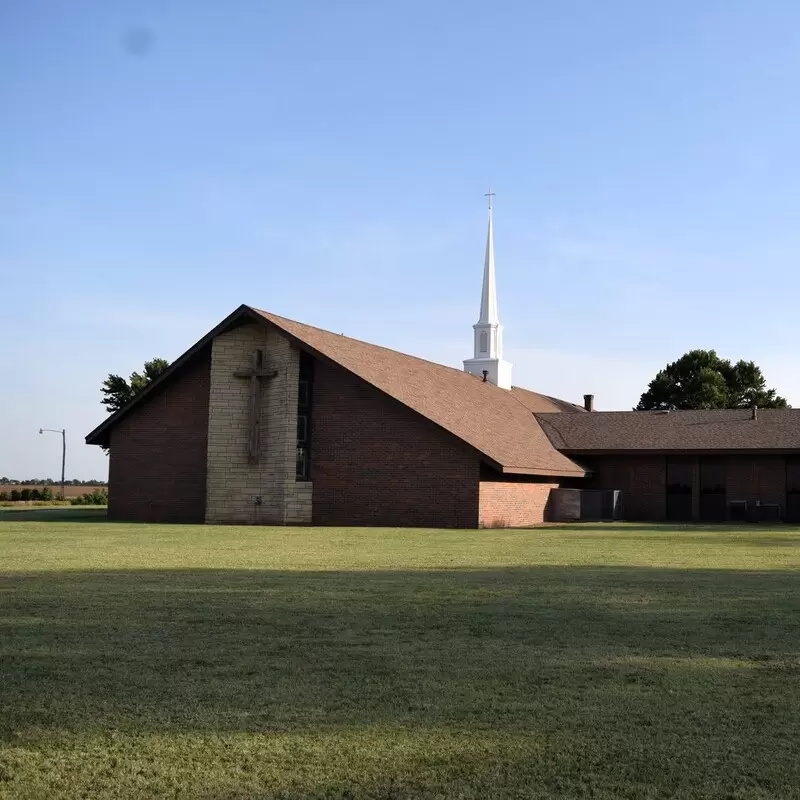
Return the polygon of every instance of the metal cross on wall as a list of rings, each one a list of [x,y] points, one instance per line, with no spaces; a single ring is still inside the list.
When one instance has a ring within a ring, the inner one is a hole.
[[[248,441],[247,450],[249,463],[253,464],[258,462],[260,446],[260,434],[261,394],[262,379],[271,379],[277,375],[277,370],[265,368],[263,361],[263,350],[254,350],[250,369],[234,371],[234,377],[250,379],[249,404]]]

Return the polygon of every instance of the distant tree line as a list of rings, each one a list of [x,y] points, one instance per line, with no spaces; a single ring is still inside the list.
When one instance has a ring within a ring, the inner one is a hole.
[[[109,496],[107,489],[96,489],[93,491],[70,499],[70,505],[107,505]]]
[[[0,501],[24,502],[33,501],[49,501],[55,499],[53,492],[48,486],[41,489],[37,489],[25,488],[20,490],[16,489],[9,491],[0,492]]]
[[[40,489],[36,488],[26,488],[0,492],[0,502],[47,502],[54,501],[58,498],[50,487],[46,486]],[[104,488],[96,488],[92,491],[69,499],[70,505],[108,505],[108,491]]]
[[[4,476],[0,478],[0,485],[46,486],[60,486],[60,481],[49,478],[44,479],[40,478],[24,479],[12,479]],[[77,486],[100,487],[107,485],[107,481],[98,480],[94,479],[90,480],[83,480],[74,479],[65,481],[65,486]]]

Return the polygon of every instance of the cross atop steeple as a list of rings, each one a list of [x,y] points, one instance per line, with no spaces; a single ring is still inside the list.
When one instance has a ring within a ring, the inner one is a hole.
[[[491,212],[492,206],[492,198],[497,193],[495,193],[491,191],[491,187],[489,187],[489,191],[483,195],[488,198],[488,207]]]

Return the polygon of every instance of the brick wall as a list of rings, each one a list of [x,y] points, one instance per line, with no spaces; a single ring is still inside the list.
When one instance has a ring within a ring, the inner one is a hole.
[[[580,488],[593,489],[620,489],[623,494],[624,516],[628,520],[664,521],[666,514],[666,459],[664,455],[621,456],[608,456],[576,457],[580,463],[593,470],[594,474],[580,484]]]
[[[784,456],[730,456],[727,460],[727,481],[726,488],[728,501],[745,500],[754,507],[756,501],[772,504],[779,504],[783,514],[786,503],[786,461]]]
[[[666,456],[615,456],[578,457],[580,462],[594,470],[595,474],[582,484],[582,488],[622,489],[626,519],[661,521],[666,517]],[[753,507],[756,501],[779,504],[783,513],[786,505],[786,476],[785,457],[776,455],[754,455],[708,456],[709,460],[722,461],[726,464],[726,501],[746,500]],[[693,483],[692,512],[694,520],[700,519],[700,466],[703,456],[688,457],[692,464]]]
[[[109,518],[119,520],[196,523],[203,522],[206,490],[206,461],[210,358],[207,350],[127,415],[111,429],[110,440],[109,489]]]
[[[314,374],[310,477],[314,487],[313,520],[315,524],[345,525],[350,524],[396,526],[477,527],[478,520],[479,457],[473,450],[429,421],[342,369],[317,360]]]
[[[545,522],[549,496],[551,489],[558,488],[558,483],[533,483],[490,481],[481,481],[479,489],[479,526],[484,528],[507,527],[528,527]]]
[[[208,464],[206,521],[210,523],[297,524],[311,522],[312,484],[295,480],[299,365],[299,350],[280,333],[265,326],[253,324],[241,326],[214,339],[211,359],[210,408],[208,420]],[[253,464],[248,462],[249,412],[250,380],[233,376],[235,371],[248,369],[255,349],[262,349],[265,367],[277,370],[276,377],[261,380],[261,421],[259,460]],[[256,497],[262,498],[260,505],[253,502]]]

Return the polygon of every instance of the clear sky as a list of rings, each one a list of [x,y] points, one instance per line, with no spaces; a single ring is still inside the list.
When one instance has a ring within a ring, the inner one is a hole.
[[[450,0],[356,1],[162,0],[29,0],[0,7],[0,476],[57,476],[61,460],[58,439],[37,435],[38,427],[68,428],[68,477],[106,477],[107,458],[82,438],[106,416],[99,389],[108,372],[128,374],[154,355],[174,359],[242,302],[454,366],[469,356],[479,306],[488,183],[494,190],[499,306],[514,383],[575,401],[593,391],[599,409],[631,408],[656,370],[692,347],[716,348],[724,357],[754,359],[789,402],[800,405],[799,298],[800,81],[800,5],[794,0],[674,0],[662,4],[636,0]]]

